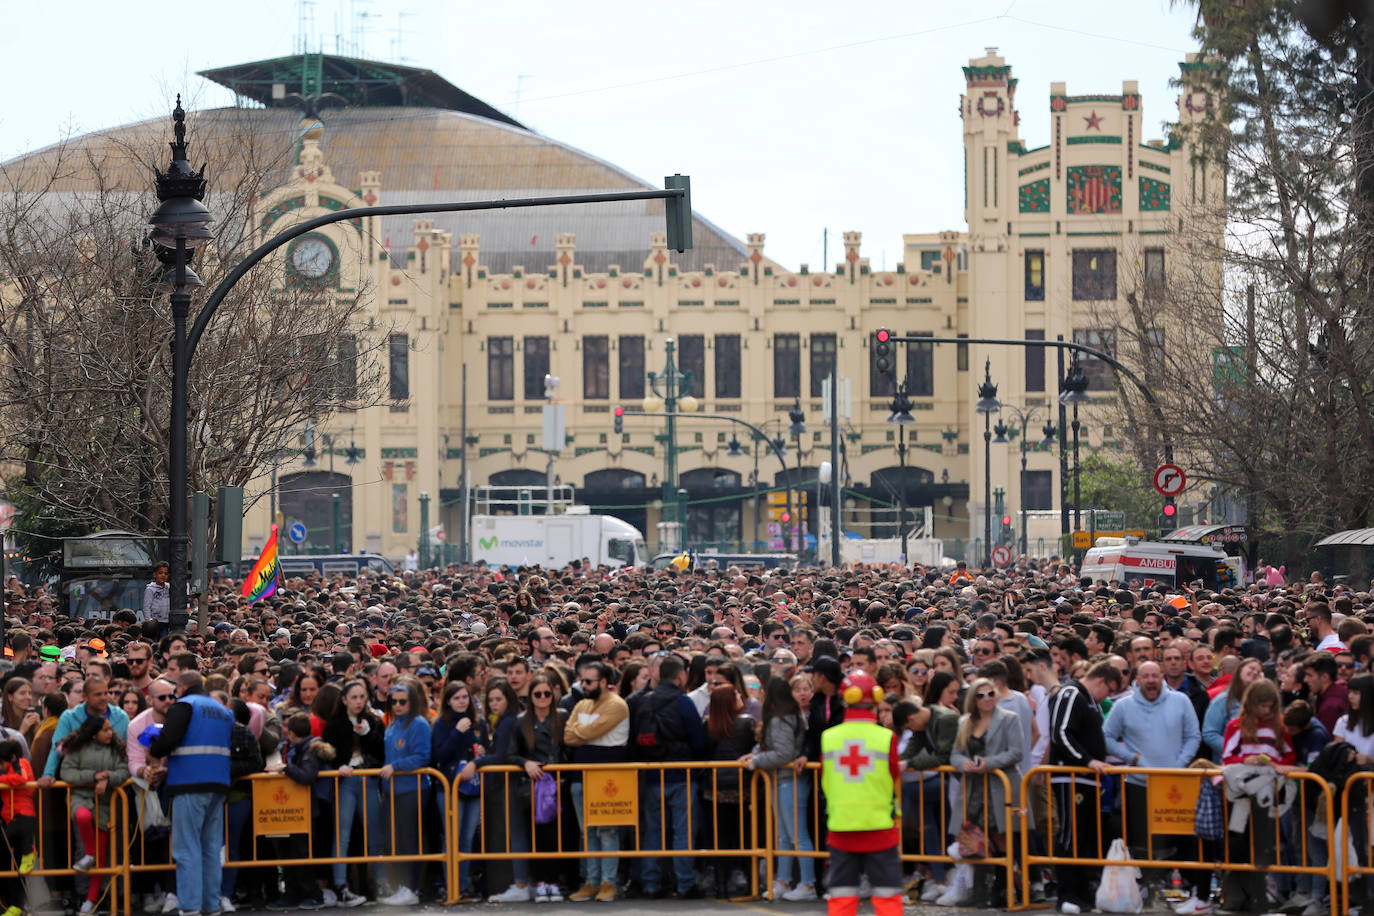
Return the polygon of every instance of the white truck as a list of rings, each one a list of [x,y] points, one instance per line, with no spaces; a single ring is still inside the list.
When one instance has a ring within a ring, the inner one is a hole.
[[[1205,588],[1216,589],[1237,585],[1243,581],[1244,573],[1241,558],[1228,556],[1222,549],[1211,545],[1176,542],[1150,542],[1128,537],[1102,537],[1085,554],[1079,572],[1079,576],[1092,578],[1097,583],[1117,583],[1133,586],[1165,585],[1182,586],[1200,580]]]
[[[627,522],[611,516],[591,515],[587,506],[570,506],[564,513],[548,515],[473,515],[471,522],[471,556],[474,561],[485,561],[488,566],[536,565],[547,568],[560,568],[575,560],[588,559],[593,567],[602,564],[612,567],[642,566],[650,562],[643,534]]]

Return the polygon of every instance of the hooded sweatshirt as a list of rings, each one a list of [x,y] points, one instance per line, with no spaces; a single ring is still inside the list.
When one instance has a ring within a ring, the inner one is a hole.
[[[1195,710],[1186,695],[1163,684],[1157,698],[1147,701],[1137,683],[1130,695],[1115,703],[1104,724],[1104,737],[1108,752],[1130,765],[1145,767],[1184,768],[1194,759],[1201,737]],[[1146,779],[1142,776],[1128,776],[1128,783],[1144,784]]]

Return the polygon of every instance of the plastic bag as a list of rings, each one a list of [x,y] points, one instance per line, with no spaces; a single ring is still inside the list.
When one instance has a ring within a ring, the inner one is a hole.
[[[559,808],[558,791],[558,781],[550,775],[546,775],[543,779],[534,780],[532,790],[532,800],[535,822],[539,824],[546,824],[554,821],[557,816]]]
[[[1345,851],[1332,851],[1331,853],[1335,858],[1334,864],[1337,879],[1343,881],[1347,880],[1347,869],[1351,866],[1357,866],[1359,862],[1353,839],[1347,831],[1345,821],[1342,819],[1338,821],[1335,836],[1344,838]]]
[[[1106,867],[1103,871],[1096,895],[1096,907],[1103,912],[1137,914],[1142,911],[1143,902],[1139,887],[1139,869],[1129,865],[1114,865]],[[1119,838],[1113,841],[1107,859],[1114,861],[1129,862],[1130,858],[1123,840]]]

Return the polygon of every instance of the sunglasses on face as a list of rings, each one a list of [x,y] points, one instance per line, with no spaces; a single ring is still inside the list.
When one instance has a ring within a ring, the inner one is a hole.
[[[126,661],[130,664],[141,664],[148,663],[151,659],[148,657],[129,657]]]
[[[993,655],[994,650],[987,648],[976,648],[972,651],[974,655]]]
[[[995,692],[991,691],[981,691],[976,694],[976,698],[981,700],[982,699],[992,698],[996,696]]]
[[[156,701],[161,701],[171,699],[174,695],[171,693],[166,693],[164,694],[154,695],[150,698]]]
[[[405,705],[409,703],[409,698],[404,696],[398,696],[390,698],[391,705]]]
[[[535,698],[551,698],[553,695],[551,691],[543,690],[545,691],[532,691],[531,696]]]

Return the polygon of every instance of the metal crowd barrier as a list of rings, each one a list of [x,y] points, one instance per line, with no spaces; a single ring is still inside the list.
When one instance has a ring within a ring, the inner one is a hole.
[[[485,861],[678,858],[739,858],[749,863],[750,899],[760,897],[757,862],[766,862],[766,880],[772,884],[771,781],[766,771],[750,771],[733,760],[651,763],[565,764],[543,766],[546,777],[554,780],[559,804],[550,829],[540,831],[530,799],[531,782],[522,769],[512,766],[491,766],[480,769],[481,786],[477,800],[482,814],[472,850],[462,851],[455,827],[449,834],[451,881],[456,887],[456,876],[465,862]],[[686,847],[675,848],[667,788],[669,773],[682,773],[686,802]],[[633,842],[611,851],[587,851],[587,833],[591,827],[609,827],[633,834]],[[699,793],[717,799],[723,773],[736,773],[739,801],[732,817],[723,818],[720,804],[697,805]],[[646,801],[657,805],[658,828],[655,847],[645,848],[644,818]],[[571,781],[581,780],[584,807],[581,816],[570,808]],[[734,827],[738,848],[720,848],[720,837],[726,827]],[[461,795],[452,794],[447,823],[458,825]],[[710,848],[694,843],[703,821],[711,834]],[[576,847],[565,843],[571,834],[565,827],[575,827],[580,840]],[[663,886],[670,889],[674,879],[669,868],[662,875]],[[523,823],[518,839],[510,828],[519,818]],[[515,840],[528,849],[512,849]],[[547,845],[538,844],[542,832]]]
[[[1140,868],[1248,872],[1322,876],[1328,881],[1334,909],[1339,887],[1334,854],[1323,865],[1315,864],[1308,848],[1309,831],[1317,822],[1325,826],[1329,837],[1336,835],[1333,796],[1329,785],[1319,777],[1305,771],[1294,771],[1286,777],[1298,784],[1297,799],[1289,810],[1301,841],[1296,844],[1284,838],[1283,821],[1273,817],[1273,835],[1259,836],[1250,821],[1244,834],[1228,831],[1232,807],[1221,785],[1223,839],[1207,841],[1196,834],[1194,817],[1201,780],[1221,777],[1222,768],[1156,768],[1110,767],[1104,772],[1078,767],[1040,766],[1025,773],[1022,780],[1023,798],[1030,789],[1033,777],[1043,774],[1052,789],[1056,778],[1089,777],[1100,801],[1093,812],[1097,842],[1080,844],[1078,818],[1069,825],[1068,855],[1054,851],[1057,812],[1052,800],[1041,835],[1051,839],[1050,852],[1032,854],[1029,822],[1022,818],[1021,845],[1023,899],[1028,899],[1032,870],[1038,866],[1106,866],[1126,864]],[[1126,777],[1145,777],[1147,823],[1141,828],[1132,826],[1126,790]],[[1133,847],[1129,864],[1107,859],[1107,850],[1114,838],[1127,837],[1127,845],[1143,834],[1145,848]],[[1117,777],[1115,803],[1104,811],[1104,776]],[[1161,837],[1172,837],[1174,859],[1156,855]],[[1319,793],[1315,810],[1310,816],[1304,798],[1307,785]],[[1257,849],[1274,863],[1255,866]],[[1244,836],[1243,850],[1233,851],[1232,838]]]
[[[1337,912],[1344,916],[1350,912],[1353,889],[1356,879],[1362,878],[1367,884],[1374,875],[1374,835],[1371,831],[1371,817],[1374,813],[1374,772],[1357,772],[1350,775],[1342,793],[1340,806],[1342,830],[1327,852],[1334,869],[1340,868],[1344,879],[1340,883],[1345,889]],[[1354,861],[1348,861],[1346,855],[1348,847],[1353,845],[1356,856]],[[1360,811],[1353,811],[1352,799],[1361,799],[1363,803]],[[1334,884],[1332,907],[1336,907]],[[1356,818],[1362,819],[1361,825],[1356,828]],[[1333,828],[1332,835],[1339,833]]]

